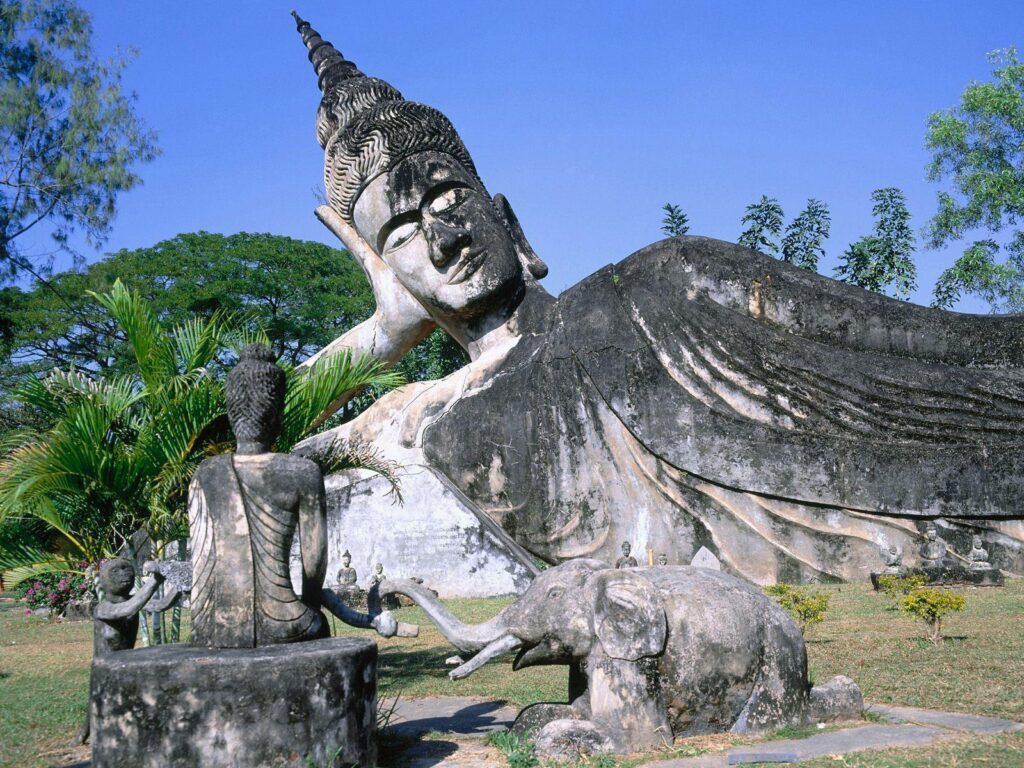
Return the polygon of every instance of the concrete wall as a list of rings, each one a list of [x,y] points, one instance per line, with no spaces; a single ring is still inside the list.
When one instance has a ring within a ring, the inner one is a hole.
[[[386,576],[396,578],[418,577],[443,597],[480,597],[519,594],[525,590],[535,572],[530,556],[488,518],[476,514],[461,494],[444,477],[421,465],[403,468],[400,487],[405,504],[399,506],[383,478],[365,472],[345,472],[327,477],[329,561],[326,585],[334,584],[344,550],[350,550],[360,586],[367,588],[375,563],[382,562]],[[297,549],[293,550],[292,579],[299,585],[299,565]]]

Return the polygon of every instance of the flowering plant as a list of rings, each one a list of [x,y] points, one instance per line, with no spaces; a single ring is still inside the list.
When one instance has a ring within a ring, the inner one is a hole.
[[[28,612],[41,608],[48,608],[52,615],[62,615],[72,600],[87,600],[94,597],[92,579],[85,575],[88,563],[79,563],[80,572],[66,572],[42,574],[35,579],[23,582],[15,590],[22,601],[26,603]]]

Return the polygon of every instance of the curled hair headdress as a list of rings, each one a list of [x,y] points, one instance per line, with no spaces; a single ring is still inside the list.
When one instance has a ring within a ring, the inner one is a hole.
[[[356,200],[367,184],[406,157],[423,151],[435,151],[449,155],[480,181],[471,157],[451,123],[443,114],[429,106],[405,100],[394,87],[382,80],[366,76],[314,30],[309,23],[291,11],[316,73],[322,96],[316,119],[317,140],[325,151],[325,186],[329,205],[350,221]]]

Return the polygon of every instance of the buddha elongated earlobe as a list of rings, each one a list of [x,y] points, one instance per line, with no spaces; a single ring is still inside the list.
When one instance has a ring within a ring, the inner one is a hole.
[[[548,272],[548,267],[539,257],[527,240],[518,219],[504,195],[499,193],[492,198],[494,205],[505,226],[515,243],[520,258],[534,278],[540,279],[546,276]]]

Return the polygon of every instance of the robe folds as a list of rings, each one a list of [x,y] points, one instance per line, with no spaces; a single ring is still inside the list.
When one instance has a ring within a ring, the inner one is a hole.
[[[976,316],[919,307],[852,287],[721,241],[686,236],[654,244],[568,289],[525,329],[524,336],[485,384],[468,388],[415,430],[427,464],[447,476],[481,512],[498,522],[525,548],[552,563],[581,555],[614,561],[622,541],[630,541],[641,557],[666,552],[670,563],[687,563],[702,545],[716,553],[727,569],[760,582],[863,578],[882,567],[881,553],[893,544],[903,548],[911,565],[920,547],[925,520],[936,520],[952,551],[969,552],[971,534],[981,534],[997,568],[1024,573],[1024,316]]]
[[[252,461],[231,454],[207,458],[196,471],[189,489],[189,521],[193,566],[193,589],[191,595],[192,644],[220,648],[249,648],[327,637],[328,626],[320,611],[304,603],[294,592],[289,571],[290,554],[299,519],[296,511],[280,503],[261,481],[266,462]],[[292,457],[274,456],[289,462]]]

